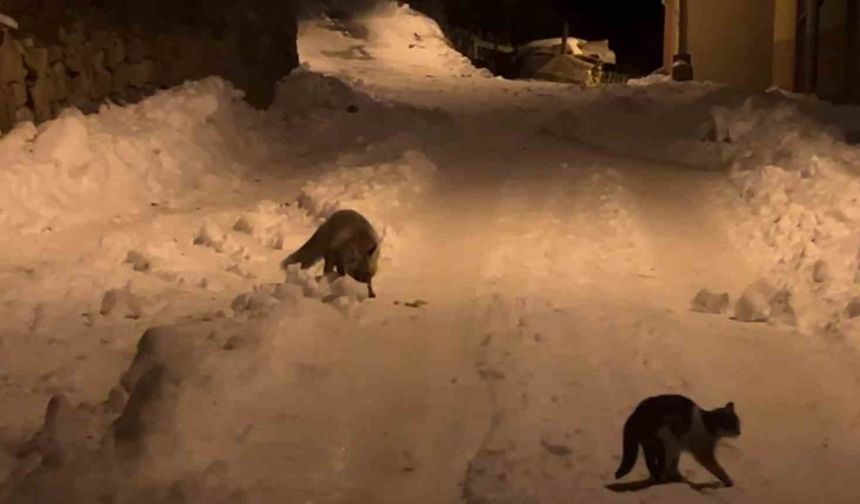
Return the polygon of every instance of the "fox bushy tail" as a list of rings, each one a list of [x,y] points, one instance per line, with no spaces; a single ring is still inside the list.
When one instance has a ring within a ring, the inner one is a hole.
[[[302,269],[309,268],[324,256],[327,245],[324,235],[322,225],[313,234],[300,248],[285,258],[281,263],[281,268],[285,270],[290,264],[300,263]]]

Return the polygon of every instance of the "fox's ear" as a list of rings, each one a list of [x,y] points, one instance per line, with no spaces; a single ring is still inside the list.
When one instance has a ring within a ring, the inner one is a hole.
[[[732,412],[734,412],[734,403],[732,402],[728,402],[726,406],[726,409]]]

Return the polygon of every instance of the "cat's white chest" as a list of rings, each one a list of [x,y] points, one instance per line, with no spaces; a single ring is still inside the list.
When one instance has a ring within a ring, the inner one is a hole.
[[[702,415],[702,410],[695,406],[693,410],[690,427],[687,432],[683,433],[678,440],[682,449],[689,450],[708,444],[712,436],[705,426]]]

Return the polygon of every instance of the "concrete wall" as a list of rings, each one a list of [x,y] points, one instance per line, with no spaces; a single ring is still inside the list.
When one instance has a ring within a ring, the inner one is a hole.
[[[298,64],[295,17],[288,1],[272,2],[265,0],[151,0],[147,2],[127,0],[5,0],[2,11],[18,19],[21,29],[0,31],[0,131],[7,131],[19,120],[41,122],[56,116],[63,108],[73,106],[92,112],[105,100],[132,102],[163,88],[210,75],[222,75],[244,90],[249,102],[262,107],[272,102],[274,83]]]
[[[688,44],[696,80],[710,80],[750,89],[764,89],[770,86],[772,81],[774,46],[774,0],[690,0],[688,4]]]

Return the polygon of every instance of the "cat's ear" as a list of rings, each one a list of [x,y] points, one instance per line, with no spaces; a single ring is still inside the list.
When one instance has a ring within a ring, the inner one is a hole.
[[[734,403],[732,402],[728,402],[726,406],[726,409],[731,412],[734,412]]]

